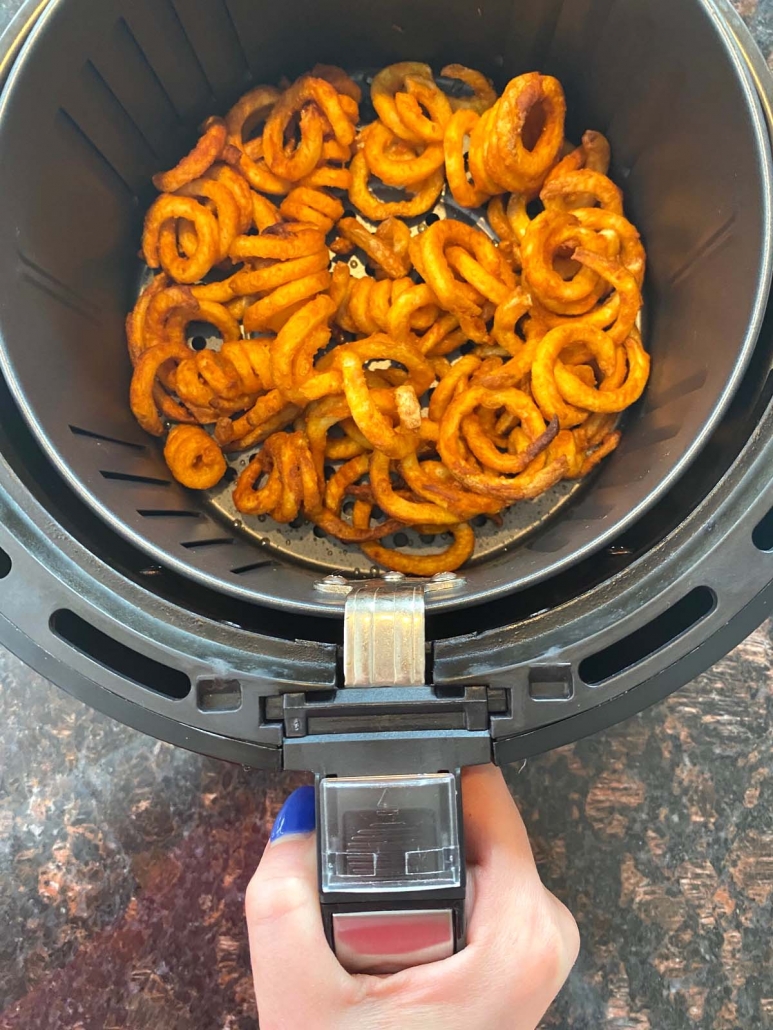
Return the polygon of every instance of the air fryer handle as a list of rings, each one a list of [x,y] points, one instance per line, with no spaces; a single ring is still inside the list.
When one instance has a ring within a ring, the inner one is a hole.
[[[458,772],[399,777],[317,777],[317,838],[321,908],[327,939],[343,965],[351,972],[392,973],[408,967],[447,958],[465,946],[465,870],[461,831],[461,780]]]

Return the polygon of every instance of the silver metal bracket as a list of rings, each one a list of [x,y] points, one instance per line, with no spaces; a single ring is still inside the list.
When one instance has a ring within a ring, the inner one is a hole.
[[[456,590],[463,588],[464,579],[452,573],[441,573],[429,579],[408,579],[402,573],[388,572],[381,579],[358,582],[350,582],[339,576],[329,576],[315,586],[322,592],[345,596],[344,631],[344,687],[423,686],[425,682],[425,593]]]

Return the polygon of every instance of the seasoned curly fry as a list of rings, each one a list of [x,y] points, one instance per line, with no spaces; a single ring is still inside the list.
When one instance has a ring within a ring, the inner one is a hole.
[[[227,132],[225,121],[214,118],[207,123],[204,133],[192,151],[170,171],[153,176],[153,184],[161,193],[172,193],[188,183],[204,175],[222,154],[226,142]]]
[[[175,479],[190,489],[210,489],[223,479],[230,454],[254,450],[233,488],[234,505],[246,517],[269,517],[283,525],[302,517],[343,545],[359,545],[367,559],[394,571],[426,577],[461,567],[475,552],[474,519],[500,520],[508,506],[537,497],[560,481],[585,477],[621,443],[618,415],[642,397],[651,365],[637,328],[647,258],[637,230],[624,215],[622,192],[609,177],[611,146],[602,134],[588,129],[577,147],[564,139],[565,97],[557,79],[534,72],[515,77],[499,96],[483,72],[451,63],[436,81],[428,64],[403,62],[381,69],[370,86],[376,121],[360,126],[361,89],[342,68],[320,64],[291,84],[255,86],[222,119],[208,119],[193,150],[174,167],[152,179],[161,193],[146,213],[141,252],[154,274],[126,320],[133,414],[148,433],[165,438],[164,455]],[[471,210],[470,218],[430,215],[447,185],[445,207]],[[201,322],[215,329],[215,342],[204,346]],[[439,539],[427,554],[415,535]]]
[[[178,426],[172,428],[167,438],[164,450],[164,457],[174,477],[185,486],[191,489],[208,489],[214,487],[222,478],[226,470],[226,461],[217,443],[202,429],[196,426]]]

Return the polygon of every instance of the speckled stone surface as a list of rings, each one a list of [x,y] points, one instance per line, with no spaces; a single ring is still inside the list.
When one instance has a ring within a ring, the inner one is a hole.
[[[242,912],[243,893],[282,799],[303,777],[273,777],[204,759],[151,740],[90,711],[0,650],[0,1030],[257,1030]],[[575,911],[584,940],[580,962],[543,1026],[554,1030],[744,1030],[773,1025],[773,645],[769,623],[710,671],[663,704],[610,731],[507,771],[508,779],[526,819],[545,881]],[[773,0],[735,0],[769,60],[773,47]],[[0,0],[0,29],[19,6],[18,0]]]

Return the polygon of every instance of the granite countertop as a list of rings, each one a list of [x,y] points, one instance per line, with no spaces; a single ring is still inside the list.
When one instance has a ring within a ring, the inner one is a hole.
[[[304,777],[272,776],[199,757],[148,738],[87,709],[0,649],[0,1030],[257,1030],[242,907],[243,893],[282,800]],[[544,879],[575,913],[584,939],[581,959],[543,1027],[575,1030],[744,1030],[773,1024],[773,640],[767,623],[723,661],[660,706],[597,736],[507,770],[508,780],[526,819]],[[734,0],[767,56],[773,51],[773,0]],[[0,29],[5,26],[21,0],[0,0]]]

